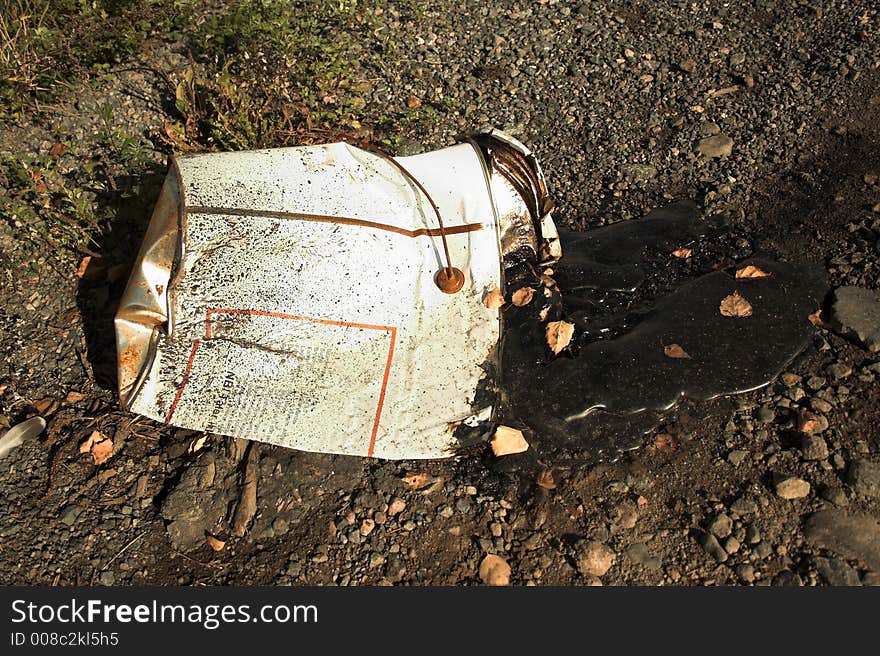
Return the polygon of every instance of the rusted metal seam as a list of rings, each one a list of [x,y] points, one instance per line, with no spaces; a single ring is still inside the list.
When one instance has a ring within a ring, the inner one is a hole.
[[[483,229],[482,224],[474,223],[442,228],[422,228],[415,230],[411,230],[388,224],[356,218],[315,214],[251,209],[213,207],[199,206],[192,206],[187,208],[188,213],[197,214],[244,216],[254,216],[346,225],[370,228],[386,231],[412,238],[423,236],[437,237],[443,234],[460,234]]]

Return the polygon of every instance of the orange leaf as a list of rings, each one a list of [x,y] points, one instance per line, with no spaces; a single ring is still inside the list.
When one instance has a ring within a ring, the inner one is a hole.
[[[497,287],[487,292],[483,299],[483,304],[490,309],[498,309],[506,302],[500,289]]]
[[[822,310],[821,308],[808,316],[808,320],[815,326],[820,327],[828,327],[829,324],[824,320]]]
[[[719,307],[720,312],[723,316],[734,317],[748,317],[752,315],[752,306],[747,300],[736,292],[723,299]]]
[[[406,475],[401,478],[401,481],[408,486],[414,489],[418,489],[423,487],[428,484],[432,477],[426,473],[412,473]]]
[[[422,103],[420,99],[415,96],[410,96],[407,100],[407,107],[411,109],[415,109],[421,106]]]
[[[495,457],[514,454],[525,452],[529,448],[529,444],[525,439],[522,432],[517,429],[501,425],[497,428],[494,436],[491,442],[491,447]]]
[[[86,397],[85,395],[77,391],[70,391],[67,395],[65,399],[66,402],[72,404],[77,403]]]
[[[673,453],[678,449],[679,445],[678,439],[670,433],[658,433],[654,439],[654,445],[657,450],[667,453]]]
[[[664,353],[667,357],[677,359],[688,359],[691,357],[679,344],[674,343],[664,346]]]
[[[574,325],[565,321],[555,321],[547,324],[546,333],[547,342],[553,353],[558,354],[569,345],[574,333]]]
[[[529,304],[534,296],[535,290],[529,287],[524,287],[515,291],[512,296],[512,304],[517,307],[522,307]]]
[[[113,441],[97,430],[92,432],[88,438],[80,445],[79,453],[91,453],[95,465],[100,465],[109,459],[113,452]]]
[[[206,541],[208,545],[212,550],[216,551],[220,551],[225,547],[226,541],[221,540],[211,535],[206,535]]]
[[[91,260],[91,256],[85,256],[81,261],[76,271],[76,276],[82,279],[85,274]]]
[[[673,251],[672,254],[675,257],[684,259],[689,258],[692,254],[692,249],[688,248],[680,248]]]
[[[747,265],[747,266],[736,271],[735,276],[738,279],[753,279],[766,278],[771,276],[771,274],[759,268],[752,265]]]

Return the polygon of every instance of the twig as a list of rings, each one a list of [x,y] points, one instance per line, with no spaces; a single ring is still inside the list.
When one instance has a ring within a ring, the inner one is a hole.
[[[147,531],[144,531],[131,540],[112,558],[103,566],[100,572],[104,571],[120,556],[130,547],[147,533]]]

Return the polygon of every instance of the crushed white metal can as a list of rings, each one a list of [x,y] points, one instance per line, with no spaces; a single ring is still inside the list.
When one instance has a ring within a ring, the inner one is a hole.
[[[166,424],[256,440],[309,451],[398,459],[446,457],[458,447],[452,431],[459,424],[477,425],[491,419],[492,403],[479,400],[477,392],[495,361],[500,335],[500,311],[483,305],[485,293],[502,285],[504,261],[520,257],[550,263],[561,255],[541,169],[525,145],[492,129],[442,150],[396,159],[344,143],[244,152],[182,156],[172,163],[115,320],[117,338],[119,394],[125,408]],[[452,294],[439,289],[437,279],[450,265],[464,274],[463,286]]]

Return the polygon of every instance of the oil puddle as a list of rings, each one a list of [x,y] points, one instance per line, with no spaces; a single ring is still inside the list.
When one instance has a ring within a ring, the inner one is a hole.
[[[819,308],[827,290],[824,271],[811,265],[788,264],[761,257],[746,257],[733,264],[723,264],[750,252],[749,241],[720,225],[703,222],[693,204],[678,203],[635,220],[598,229],[588,234],[563,233],[563,259],[552,273],[559,290],[544,276],[552,291],[536,293],[531,303],[523,307],[509,306],[505,311],[501,355],[502,423],[529,427],[532,458],[559,464],[610,460],[642,445],[646,437],[682,399],[702,400],[754,390],[769,384],[810,341],[814,328],[808,317]],[[546,342],[546,321],[566,320],[576,327],[569,349],[554,357]],[[750,316],[725,316],[720,309],[722,301],[735,293],[751,306]],[[538,272],[509,271],[508,293],[520,286],[539,286]],[[736,278],[736,272],[750,265],[769,275],[758,278]],[[674,257],[672,251],[689,247],[690,257]]]

